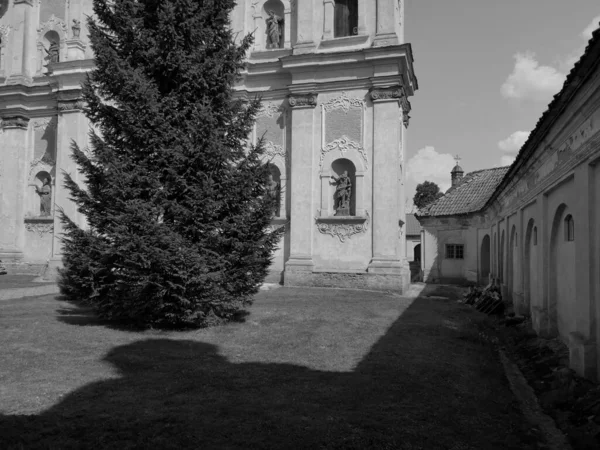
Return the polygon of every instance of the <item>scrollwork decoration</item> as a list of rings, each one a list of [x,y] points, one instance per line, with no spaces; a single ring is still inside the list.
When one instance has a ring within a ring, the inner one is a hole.
[[[347,151],[354,150],[358,152],[361,156],[365,163],[365,168],[368,169],[368,160],[366,152],[364,148],[359,144],[351,140],[345,136],[335,140],[328,144],[323,148],[321,150],[320,158],[319,162],[320,170],[322,170],[324,161],[325,155],[331,151],[338,150],[344,155]]]
[[[359,98],[350,98],[346,92],[342,92],[341,96],[334,98],[323,104],[323,107],[326,112],[331,112],[329,111],[340,109],[347,113],[351,108],[364,108],[365,104],[364,100]]]
[[[367,210],[366,215],[366,220],[361,223],[345,223],[325,222],[316,217],[315,219],[318,231],[322,234],[328,234],[339,239],[342,244],[348,239],[357,234],[365,233],[367,232],[370,220],[370,216]]]

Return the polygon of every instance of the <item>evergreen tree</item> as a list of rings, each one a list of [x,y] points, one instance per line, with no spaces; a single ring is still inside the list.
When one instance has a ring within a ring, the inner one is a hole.
[[[419,209],[423,208],[444,195],[440,190],[439,186],[435,182],[426,181],[417,185],[415,194],[413,198],[413,204]]]
[[[203,326],[227,320],[249,303],[264,279],[281,232],[267,230],[278,200],[267,190],[269,167],[261,162],[262,144],[248,146],[247,141],[260,103],[258,99],[245,103],[233,98],[233,86],[241,70],[253,36],[247,36],[236,46],[228,22],[235,0],[94,0],[95,18],[87,19],[96,66],[83,86],[86,115],[101,131],[91,134],[90,157],[74,142],[71,153],[87,183],[79,187],[67,173],[65,184],[80,213],[86,217],[89,227],[83,230],[62,212],[64,228],[64,266],[60,274],[61,291],[70,299],[88,301],[101,317],[145,325],[176,326]]]

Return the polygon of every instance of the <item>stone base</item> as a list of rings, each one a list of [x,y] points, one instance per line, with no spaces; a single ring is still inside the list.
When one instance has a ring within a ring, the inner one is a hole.
[[[284,276],[284,286],[289,287],[321,287],[336,288],[359,289],[383,291],[394,291],[402,294],[407,292],[410,286],[410,273],[409,269],[399,274],[384,274],[361,272],[311,272],[290,270],[286,269]]]
[[[569,343],[568,343],[570,359],[570,368],[574,370],[578,375],[591,380],[596,380],[597,374],[596,351],[596,344],[587,339],[579,333],[575,332],[569,334]]]

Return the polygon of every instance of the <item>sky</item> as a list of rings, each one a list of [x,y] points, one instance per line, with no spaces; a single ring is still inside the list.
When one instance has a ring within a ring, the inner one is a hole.
[[[600,0],[503,0],[405,0],[405,41],[412,44],[415,72],[420,87],[410,99],[412,108],[405,152],[406,170],[406,194],[410,211],[416,185],[426,180],[436,182],[444,192],[450,185],[450,172],[456,163],[454,156],[458,155],[465,173],[480,169],[509,165],[556,93],[560,91],[567,74],[582,54],[592,32],[600,21]]]

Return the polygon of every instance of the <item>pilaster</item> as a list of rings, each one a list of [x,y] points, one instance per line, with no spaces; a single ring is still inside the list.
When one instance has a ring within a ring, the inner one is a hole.
[[[285,265],[285,282],[294,281],[297,272],[312,272],[314,266],[312,258],[313,209],[313,171],[315,120],[314,115],[317,99],[317,93],[293,93],[288,98],[288,102],[291,109],[293,132],[291,138],[291,165],[294,169],[292,173],[290,186],[291,192],[291,203],[290,256]]]
[[[296,0],[297,34],[296,44],[294,45],[293,54],[300,54],[309,53],[313,52],[316,46],[313,39],[314,14],[313,11],[315,0]]]
[[[35,35],[36,27],[33,26],[33,12],[34,4],[33,0],[14,0],[13,10],[12,14],[15,27],[13,31],[12,42],[13,51],[11,65],[11,72],[7,82],[9,84],[27,84],[31,83],[34,69],[35,47]]]
[[[383,88],[373,88],[370,92],[370,96],[373,103],[373,158],[372,177],[373,181],[372,216],[372,259],[368,268],[369,273],[393,274],[402,277],[402,286],[407,286],[410,281],[410,270],[406,258],[401,258],[400,249],[400,220],[405,221],[397,207],[401,201],[400,196],[399,163],[398,146],[402,139],[402,130],[400,102],[404,93],[400,86]]]
[[[373,42],[373,46],[381,46],[396,45],[400,43],[396,32],[395,21],[396,15],[394,2],[397,0],[376,0],[376,35]]]
[[[0,157],[0,229],[0,259],[5,263],[15,263],[23,258],[23,227],[24,213],[23,209],[26,171],[26,159],[29,142],[28,127],[30,119],[24,114],[14,114],[1,117],[3,133],[1,138]]]

